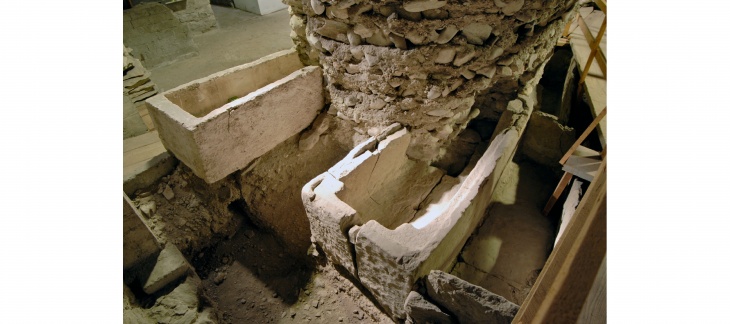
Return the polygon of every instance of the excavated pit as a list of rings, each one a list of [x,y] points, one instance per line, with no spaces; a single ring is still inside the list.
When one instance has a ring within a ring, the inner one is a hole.
[[[140,294],[141,281],[125,285],[125,317],[154,311],[159,321],[186,318],[224,323],[385,322],[412,320],[419,300],[464,321],[458,310],[438,298],[438,284],[459,282],[485,290],[500,311],[497,322],[507,321],[523,301],[552,248],[559,225],[554,212],[548,219],[537,214],[557,180],[554,161],[576,132],[563,125],[577,113],[560,106],[559,78],[537,85],[544,73],[561,75],[563,56],[552,55],[552,48],[575,1],[511,1],[470,4],[442,1],[380,1],[290,1],[293,33],[299,51],[287,51],[184,85],[147,101],[165,147],[183,162],[169,175],[129,197],[158,243],[176,245],[193,268],[192,273],[170,282],[158,294]],[[285,109],[285,113],[234,117],[274,97],[292,96],[267,106]],[[170,298],[177,290],[195,291],[187,312],[177,315]],[[253,121],[277,135],[251,136]],[[254,154],[237,147],[262,145]],[[289,104],[306,102],[301,114]],[[295,121],[279,127],[280,120]]]

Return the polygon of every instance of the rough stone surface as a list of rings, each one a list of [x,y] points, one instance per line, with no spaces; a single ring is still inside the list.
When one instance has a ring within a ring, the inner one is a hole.
[[[312,240],[322,248],[333,263],[343,266],[371,292],[385,310],[395,318],[405,319],[404,303],[417,278],[424,276],[432,269],[444,269],[450,266],[467,237],[462,233],[470,233],[480,221],[491,195],[492,185],[502,171],[495,166],[504,164],[498,160],[510,158],[517,143],[516,130],[497,136],[485,153],[483,147],[458,179],[444,177],[441,181],[448,188],[433,189],[436,182],[425,181],[435,175],[437,182],[443,174],[424,169],[408,175],[420,163],[407,159],[406,154],[410,136],[404,129],[391,128],[383,135],[378,135],[360,144],[344,159],[328,171],[306,184],[302,190],[302,199],[310,221]],[[442,200],[428,195],[433,192],[440,196],[445,190],[458,199]],[[408,191],[408,199],[394,199],[404,184]],[[390,196],[393,201],[386,200],[370,192]],[[402,177],[409,180],[384,181]],[[403,214],[400,210],[413,212]]]
[[[526,130],[521,148],[521,152],[527,157],[534,161],[547,166],[556,167],[560,166],[558,162],[576,139],[575,130],[560,124],[555,116],[538,111],[532,115],[529,122]]]
[[[430,161],[441,157],[444,148],[464,129],[470,120],[477,117],[479,109],[492,110],[492,102],[511,100],[518,89],[534,75],[529,73],[546,60],[562,30],[566,13],[573,9],[575,0],[534,1],[474,2],[464,3],[432,0],[371,2],[355,0],[304,1],[288,0],[293,23],[294,40],[303,62],[313,64],[317,59],[323,68],[330,101],[330,113],[345,121],[346,127],[368,129],[397,122],[411,129],[413,138],[408,151],[409,158]],[[446,136],[436,136],[435,130],[447,126],[454,130]],[[352,135],[353,142],[344,144],[353,148],[361,138]],[[512,62],[497,69],[498,63],[509,58]],[[481,100],[474,106],[477,95]]]
[[[291,254],[298,258],[306,258],[307,250],[311,246],[310,235],[310,226],[301,197],[302,187],[310,180],[328,169],[347,154],[347,150],[339,147],[329,129],[318,136],[317,142],[308,150],[301,150],[301,140],[295,135],[268,153],[256,160],[255,164],[248,169],[239,172],[238,179],[243,197],[248,207],[247,211],[252,220],[263,228],[269,229],[277,234]],[[324,114],[322,122],[317,128],[319,117],[315,121],[310,129],[318,129],[331,122],[334,117]]]
[[[144,106],[144,100],[157,94],[159,90],[157,86],[150,78],[150,72],[146,70],[142,63],[131,54],[132,50],[124,45],[123,54],[123,111],[124,113],[123,126],[124,139],[143,134],[148,131],[148,127],[142,119],[139,112]]]
[[[123,97],[123,138],[125,139],[136,136],[146,133],[148,129],[141,117],[134,104],[126,94]]]
[[[131,200],[125,195],[124,199],[123,214],[123,266],[125,270],[153,256],[159,252],[160,248],[156,239],[149,229],[144,223],[133,206]]]
[[[415,324],[423,324],[427,323],[442,324],[449,324],[454,322],[450,315],[446,314],[437,306],[427,300],[421,295],[415,291],[411,291],[406,300],[405,309],[408,317],[407,320]]]
[[[213,184],[209,184],[194,175],[192,171],[183,164],[178,164],[170,174],[157,179],[154,183],[134,191],[130,197],[138,208],[152,204],[156,206],[154,211],[150,213],[144,221],[150,229],[162,244],[172,243],[187,255],[193,255],[202,249],[225,237],[233,235],[239,226],[240,220],[235,217],[237,205],[233,203],[241,198],[241,192],[235,177],[228,177]],[[174,199],[169,200],[164,197],[164,189],[170,187],[174,194]]]
[[[150,307],[143,307],[139,304],[131,290],[125,284],[124,289],[124,299],[123,322],[126,324],[149,323],[202,324],[217,323],[218,319],[212,308],[203,306],[200,304],[210,304],[202,301],[199,295],[202,284],[199,278],[195,275],[189,276],[169,293],[158,297]]]
[[[277,145],[309,126],[323,106],[321,69],[317,67],[308,67],[297,70],[286,76],[288,67],[282,66],[269,72],[264,68],[276,66],[278,57],[289,63],[289,52],[285,51],[265,57],[258,61],[224,71],[204,79],[187,84],[154,97],[147,101],[163,144],[200,177],[211,183],[247,166],[251,161],[272,149]],[[263,83],[261,88],[252,87],[247,94],[236,84],[241,83]],[[285,77],[275,81],[282,73]],[[270,78],[274,82],[265,85]]]
[[[182,24],[186,25],[192,35],[196,35],[211,31],[218,28],[218,23],[208,0],[185,0],[186,4],[184,9],[173,12],[174,14]]]
[[[501,323],[510,324],[520,307],[502,297],[481,287],[473,285],[455,276],[440,271],[434,270],[429,273],[426,283],[428,294],[434,301],[454,314],[459,323],[493,323],[497,324]]]
[[[128,174],[123,183],[123,190],[127,195],[131,196],[138,190],[148,187],[153,184],[161,178],[172,173],[175,168],[178,164],[178,160],[165,151],[157,156],[148,161],[144,165]]]
[[[157,261],[144,286],[144,291],[148,294],[152,294],[154,293],[168,284],[178,279],[186,274],[190,268],[190,266],[180,251],[172,244],[166,244],[165,248],[160,253],[158,256]]]
[[[168,7],[159,3],[151,2],[137,5],[130,9],[124,11],[124,23],[123,40],[125,45],[135,50],[135,56],[149,69],[177,59],[187,58],[197,55],[197,47],[190,36],[188,28],[182,24]]]

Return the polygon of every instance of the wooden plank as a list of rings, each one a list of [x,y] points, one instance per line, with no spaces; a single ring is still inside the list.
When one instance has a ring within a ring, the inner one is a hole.
[[[572,323],[576,322],[606,253],[606,159],[600,166],[598,175],[588,188],[564,234],[549,257],[535,284],[514,319],[512,323]]]
[[[546,205],[543,210],[543,216],[547,216],[557,200],[558,200],[565,188],[568,184],[573,175],[569,172],[565,172],[561,178],[553,193],[549,199]]]
[[[607,11],[606,0],[594,0],[594,2],[601,10],[602,11],[607,14]]]
[[[572,156],[574,151],[576,151],[578,148],[593,130],[607,114],[607,110],[605,107],[601,112],[589,125],[586,129],[579,137],[559,161],[559,163],[564,165],[570,156]]]
[[[574,156],[570,156],[563,167],[563,171],[568,172],[583,179],[587,181],[592,182],[597,173],[602,161],[600,158],[590,157],[586,157],[578,156],[572,155]]]
[[[590,67],[590,72],[586,77],[583,84],[593,116],[598,116],[601,111],[606,105],[606,94],[607,82],[601,71],[599,66],[594,65]],[[590,53],[590,49],[583,35],[579,30],[571,35],[570,41],[571,47],[574,54],[574,60],[578,63],[579,71],[585,70],[585,63]],[[605,139],[607,135],[606,121],[604,120],[599,123],[598,127],[600,140],[605,147],[606,144]]]
[[[123,166],[127,166],[143,161],[148,160],[158,155],[166,150],[161,142],[157,142],[136,149],[125,153],[123,159]]]
[[[573,152],[572,156],[591,157],[596,157],[601,156],[602,158],[602,153],[589,148],[581,145],[579,145],[577,149]]]
[[[585,37],[593,40],[598,39],[598,35],[600,31],[602,25],[607,21],[605,13],[597,10],[586,16],[581,16],[587,28],[589,37]],[[599,47],[604,59],[607,57],[607,41],[606,38],[599,40]],[[585,33],[582,29],[581,32]],[[605,37],[605,30],[604,32],[604,37]]]
[[[153,163],[153,159],[158,156],[166,152],[162,152],[148,159],[145,159],[136,163],[131,164],[123,166],[123,173],[124,179],[128,179],[130,176],[138,174],[150,168],[155,166],[155,163]]]
[[[607,315],[607,309],[606,305],[607,293],[606,286],[607,282],[606,265],[606,258],[605,255],[596,277],[576,323],[579,324],[583,324],[606,323]]]
[[[589,45],[589,54],[584,65],[587,68],[584,68],[581,77],[580,82],[581,84],[590,71],[591,65],[594,59],[597,61],[602,74],[601,75],[605,77],[607,76],[606,65],[606,61],[596,44],[600,42],[605,31],[605,20],[595,38],[584,21],[581,16],[578,16],[578,24],[581,29],[581,31]]]
[[[159,136],[156,131],[152,131],[144,134],[126,139],[123,142],[123,151],[126,152],[133,150],[137,148],[151,144],[156,142],[160,142]]]

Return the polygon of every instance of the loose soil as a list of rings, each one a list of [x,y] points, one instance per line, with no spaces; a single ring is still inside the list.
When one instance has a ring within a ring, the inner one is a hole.
[[[202,280],[206,295],[211,299],[217,310],[220,323],[299,323],[306,322],[329,323],[392,323],[393,321],[373,304],[353,283],[346,279],[326,261],[322,255],[314,250],[309,262],[295,262],[272,234],[257,228],[245,218],[240,229],[232,238],[203,251],[193,258],[192,263]]]

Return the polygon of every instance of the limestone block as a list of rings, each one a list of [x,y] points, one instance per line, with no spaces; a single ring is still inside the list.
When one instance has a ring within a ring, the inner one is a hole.
[[[242,168],[280,143],[309,126],[324,105],[321,67],[307,67],[303,68],[294,51],[288,50],[267,56],[257,61],[232,68],[184,85],[148,99],[148,107],[164,146],[208,183],[213,183]]]
[[[421,295],[415,291],[411,291],[406,300],[405,308],[409,320],[415,324],[423,324],[427,323],[442,324],[448,324],[453,323],[451,316],[445,313],[437,306],[427,300]]]
[[[304,186],[301,196],[311,225],[312,241],[320,245],[331,262],[344,266],[370,291],[386,312],[399,319],[405,319],[405,302],[417,279],[426,275],[431,269],[446,269],[454,262],[459,251],[484,214],[492,193],[492,183],[498,180],[492,172],[500,159],[511,157],[517,142],[516,130],[509,130],[494,139],[485,153],[483,147],[458,178],[444,177],[442,172],[424,163],[409,160],[406,154],[412,137],[406,129],[389,128],[390,135],[372,137],[359,145],[337,164]]]
[[[521,148],[523,154],[535,162],[554,167],[560,167],[558,162],[565,152],[569,149],[571,144],[575,141],[575,129],[561,125],[557,120],[557,117],[541,112],[535,112],[529,120]]]
[[[128,269],[160,252],[159,244],[150,230],[144,223],[132,204],[131,200],[124,194],[123,219],[123,269]]]
[[[481,287],[473,285],[459,278],[441,271],[431,271],[428,276],[426,287],[430,298],[453,313],[460,323],[500,323],[509,324],[517,313],[520,307],[507,300],[503,297],[495,294]]]
[[[144,286],[143,289],[147,294],[152,294],[172,282],[187,274],[187,272],[190,268],[190,266],[180,251],[172,244],[168,243],[158,256],[157,261]]]

